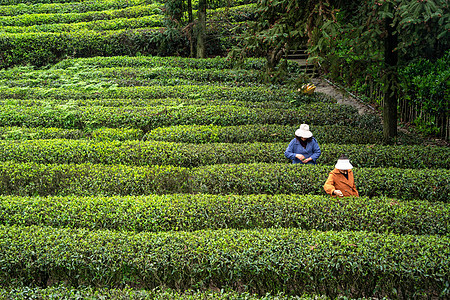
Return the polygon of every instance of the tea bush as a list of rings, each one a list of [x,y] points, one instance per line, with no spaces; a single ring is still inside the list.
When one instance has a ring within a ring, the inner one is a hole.
[[[123,127],[136,128],[148,131],[157,127],[173,125],[189,124],[204,125],[209,124],[226,125],[241,125],[258,123],[267,124],[281,124],[290,125],[299,124],[304,122],[315,125],[338,124],[351,124],[358,125],[358,115],[355,109],[351,107],[341,108],[338,104],[320,103],[313,103],[294,109],[263,109],[232,106],[191,106],[173,107],[161,106],[139,107],[108,107],[96,106],[82,107],[60,106],[41,107],[37,106],[25,107],[10,105],[0,106],[0,126],[47,127],[59,127],[67,129],[77,129],[107,127],[118,128]]]
[[[288,143],[294,136],[294,132],[298,129],[300,124],[294,125],[262,124],[248,124],[250,125],[230,126],[204,125],[184,125],[161,127],[156,128],[147,133],[144,138],[147,140],[153,140],[184,143],[238,143],[261,142],[270,143],[283,142]],[[369,128],[364,128],[341,125],[321,125],[317,126],[309,126],[319,144],[329,143],[350,144],[382,144],[383,136],[381,131],[375,131]],[[423,144],[423,140],[418,137],[405,134],[399,132],[398,141],[405,144]]]
[[[163,195],[133,196],[116,196],[110,197],[98,196],[34,197],[0,196],[0,225],[32,225],[73,228],[87,228],[92,230],[105,229],[125,231],[145,231],[149,232],[210,230],[231,228],[238,229],[275,228],[301,228],[306,230],[335,231],[358,231],[362,230],[383,233],[430,235],[450,235],[450,208],[449,203],[421,201],[401,201],[389,198],[370,198],[366,197],[337,199],[326,195],[248,195],[167,194]]]
[[[91,231],[83,229],[57,229],[49,227],[0,226],[0,259],[2,263],[1,281],[6,285],[13,282],[31,286],[47,286],[48,281],[54,284],[66,282],[71,286],[119,287],[123,285],[136,286],[146,289],[151,289],[161,286],[178,289],[237,288],[237,281],[242,292],[254,292],[259,294],[284,292],[300,295],[306,293],[319,294],[325,290],[330,297],[336,297],[343,293],[350,297],[362,297],[368,295],[395,297],[400,289],[405,297],[448,295],[447,288],[449,275],[449,238],[440,236],[421,236],[384,234],[361,231],[323,232],[294,229],[224,230],[205,230],[192,232],[141,233],[106,231]]]
[[[291,162],[283,156],[288,143],[262,143],[242,144],[220,143],[198,144],[176,143],[152,141],[111,141],[110,136],[118,140],[123,136],[117,131],[94,130],[92,136],[98,135],[106,141],[66,140],[57,139],[47,140],[0,141],[0,161],[30,162],[45,163],[92,163],[138,165],[169,165],[185,167],[195,167],[204,165],[250,163],[283,163]],[[351,160],[354,167],[391,167],[415,169],[431,169],[448,168],[450,164],[450,149],[446,147],[428,146],[386,146],[370,144],[366,145],[353,145],[321,144],[322,154],[317,161],[318,164],[334,165],[341,154],[346,154]]]
[[[25,196],[38,195],[42,196],[53,195],[140,195],[172,193],[242,194],[324,194],[323,185],[332,166],[302,166],[286,164],[266,164],[212,165],[190,169],[172,166],[150,166],[144,167],[120,165],[82,164],[47,164],[2,162],[0,166],[0,188],[4,195],[18,195]],[[390,168],[360,168],[355,171],[356,187],[362,196],[383,196],[408,200],[448,201],[450,186],[450,170],[442,169],[433,170],[429,169],[421,170]]]

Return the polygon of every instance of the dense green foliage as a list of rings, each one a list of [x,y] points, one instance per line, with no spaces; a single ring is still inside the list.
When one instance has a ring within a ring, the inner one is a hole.
[[[63,286],[55,286],[47,288],[17,288],[9,290],[5,289],[0,289],[0,297],[6,297],[10,300],[17,300],[32,297],[38,297],[42,300],[58,299],[75,300],[79,298],[93,300],[102,299],[159,300],[166,300],[170,299],[179,300],[205,300],[209,299],[226,300],[288,300],[292,299],[303,300],[326,300],[330,298],[323,296],[310,295],[298,296],[291,296],[281,293],[274,295],[259,296],[254,294],[246,293],[240,293],[233,291],[215,291],[211,290],[203,291],[195,291],[189,290],[181,293],[170,289],[163,289],[149,290],[135,289],[127,287],[122,289],[95,289],[91,287],[77,288],[70,288]]]
[[[247,23],[248,28],[239,35],[239,42],[228,55],[238,61],[243,58],[256,55],[265,56],[268,73],[266,79],[272,82],[278,82],[287,74],[277,69],[281,58],[292,50],[308,46],[309,64],[315,63],[325,75],[371,102],[383,106],[387,103],[395,110],[400,103],[398,112],[404,122],[415,123],[420,132],[437,134],[447,140],[450,136],[448,117],[448,67],[440,70],[441,60],[448,66],[448,51],[450,47],[450,12],[447,0],[430,0],[426,1],[404,0],[376,1],[378,0],[354,1],[331,0],[327,1],[271,0],[258,0],[255,19]],[[388,113],[384,108],[384,117],[389,123],[384,132],[391,137],[397,124],[397,115]],[[419,63],[420,75],[414,80],[408,75],[409,69],[418,67]],[[431,68],[424,67],[419,58],[430,60]],[[398,73],[403,73],[407,75],[399,78]]]
[[[119,9],[152,3],[152,1],[144,0],[130,0],[126,1],[120,0],[85,1],[59,1],[51,3],[53,1],[44,1],[40,0],[35,3],[32,1],[27,1],[27,3],[15,3],[15,1],[2,1],[0,3],[0,16],[16,16],[24,14],[38,14],[63,13],[81,13],[89,11],[101,11],[115,9]]]
[[[411,0],[377,1],[369,0],[362,5],[360,1],[345,1],[336,16],[315,32],[316,36],[315,44],[311,51],[324,58],[322,65],[328,72],[328,76],[370,101],[383,104],[387,87],[386,81],[391,75],[399,79],[394,88],[398,96],[399,116],[404,122],[415,123],[420,133],[435,134],[448,140],[450,136],[450,129],[448,124],[449,98],[448,70],[450,42],[450,12],[448,2],[444,0],[415,1]],[[397,42],[392,45],[398,56],[398,63],[393,70],[386,66],[386,51],[384,47],[390,42],[385,39],[389,27],[393,28]],[[405,76],[392,75],[401,73]]]
[[[62,85],[62,87],[49,89],[45,87],[13,87],[15,88],[4,87],[0,88],[0,98],[5,99],[57,99],[64,100],[95,99],[132,99],[179,98],[196,99],[201,98],[205,100],[224,100],[264,102],[267,101],[287,101],[285,102],[297,101],[301,102],[305,99],[311,103],[311,99],[319,98],[305,96],[295,91],[287,89],[271,89],[263,86],[241,87],[231,87],[216,85],[166,85],[144,86],[134,86],[116,87],[109,84],[91,84],[74,82],[72,85]]]
[[[236,126],[199,125],[184,125],[161,127],[156,128],[146,133],[139,129],[125,128],[100,128],[91,130],[69,129],[50,127],[33,128],[29,127],[0,127],[0,140],[27,140],[50,139],[111,140],[123,141],[127,140],[164,141],[169,142],[198,144],[213,143],[252,143],[256,142],[271,143],[285,143],[293,138],[293,134],[298,126],[270,124],[252,124]],[[376,144],[381,143],[382,139],[381,133],[362,128],[354,127],[330,125],[314,126],[314,135],[321,144],[329,143],[350,144]],[[397,141],[401,144],[410,145],[424,144],[422,138],[405,134],[401,134]],[[270,108],[274,104],[279,107],[285,107],[282,102],[253,102],[253,107]],[[128,102],[122,98],[119,103],[115,98],[111,100],[98,100],[104,105],[120,105]],[[187,101],[180,99],[173,102],[167,99],[159,100],[158,105],[165,103],[171,105],[179,105]],[[35,101],[5,100],[23,105],[31,105],[36,103]],[[129,99],[130,104],[141,105],[142,101]],[[249,106],[247,102],[233,102],[238,105]],[[85,104],[91,103],[95,106],[98,102],[94,100],[88,100]],[[219,102],[207,101],[217,105]],[[146,103],[151,100],[142,100]],[[197,104],[204,101],[200,99]],[[226,100],[220,102],[227,104]],[[82,101],[76,102],[80,105]]]
[[[270,124],[249,124],[251,125],[229,126],[205,125],[185,125],[162,127],[156,128],[152,130],[145,135],[145,139],[150,140],[189,143],[237,143],[260,142],[272,143],[277,142],[289,142],[293,137],[297,126]],[[326,125],[322,126],[311,126],[314,136],[319,143],[360,144],[377,144],[382,143],[382,136],[381,132],[374,132],[373,129],[338,125]],[[422,144],[423,140],[418,137],[400,133],[398,141],[407,144]]]
[[[418,130],[420,132],[445,136],[450,134],[443,123],[450,114],[450,86],[449,82],[450,74],[450,70],[448,67],[450,64],[450,49],[443,57],[434,62],[424,58],[420,58],[410,63],[399,71],[402,78],[402,87],[404,100],[401,104],[404,111],[402,115],[403,120],[407,122],[413,122]],[[420,110],[414,109],[419,107]]]
[[[136,107],[132,106],[114,107],[93,106],[83,107],[58,106],[42,107],[37,106],[25,107],[10,105],[0,106],[0,126],[49,127],[57,127],[69,129],[97,128],[102,127],[125,127],[138,128],[146,131],[162,126],[195,124],[200,125],[214,124],[226,126],[258,123],[265,124],[281,124],[292,125],[304,122],[316,125],[336,124],[349,125],[364,125],[364,118],[359,118],[355,108],[349,107],[342,109],[338,104],[315,103],[303,106],[296,109],[267,109],[249,108],[230,105],[214,106],[196,106],[190,105],[174,107],[162,106],[152,106]]]
[[[66,58],[104,56],[134,55],[177,55],[188,56],[189,40],[181,31],[177,31],[167,28],[162,14],[163,4],[151,1],[122,1],[112,0],[103,2],[97,1],[64,3],[60,2],[44,4],[21,4],[12,2],[7,6],[0,6],[0,68],[31,64],[35,66],[42,66],[59,62]],[[211,20],[221,20],[225,17],[235,20],[232,24],[237,24],[249,18],[252,14],[253,6],[245,4],[238,9],[230,9],[226,11],[221,7],[211,12]],[[208,52],[218,51],[223,53],[226,49],[218,43],[208,45]],[[217,35],[217,28],[208,28],[207,32],[209,36]],[[224,43],[231,44],[231,38],[222,39]],[[225,28],[220,31],[224,34],[229,29]],[[236,1],[236,5],[243,4]],[[241,11],[248,11],[245,15]]]
[[[256,163],[287,163],[284,153],[289,140],[282,143],[248,143],[244,144],[222,143],[193,144],[152,141],[112,141],[107,139],[103,141],[87,141],[53,139],[47,140],[0,141],[0,161],[48,163],[52,164],[70,163],[119,164],[143,166],[152,165],[170,165],[184,167],[195,167],[204,165],[225,164]],[[355,167],[392,167],[414,169],[427,169],[450,168],[450,148],[433,146],[384,146],[371,144],[355,145],[320,144],[323,153],[318,160],[318,164],[334,165],[338,157],[343,153],[350,157]]]
[[[378,294],[394,296],[397,289],[408,295],[447,295],[445,287],[448,283],[449,241],[447,237],[382,234],[367,232],[323,232],[292,229],[226,230],[208,230],[192,232],[142,233],[104,231],[91,231],[83,229],[57,229],[46,227],[1,226],[0,258],[3,263],[3,271],[0,275],[2,282],[20,281],[24,284],[41,284],[50,280],[54,282],[66,282],[76,286],[88,284],[113,286],[133,284],[149,289],[163,285],[172,288],[185,289],[194,286],[201,289],[209,287],[236,287],[237,281],[245,291],[264,293],[268,291],[290,292],[300,294],[307,292],[319,294],[325,290],[331,297],[353,290],[360,296]]]
[[[28,140],[51,139],[76,139],[84,140],[82,139],[103,140],[137,140],[143,138],[143,132],[138,129],[114,128],[101,128],[89,131],[85,131],[78,129],[64,129],[52,127],[35,128],[23,127],[0,127],[0,140]]]
[[[241,59],[238,70],[234,61],[226,58],[188,59],[180,56],[191,54],[189,47],[196,39],[205,1],[192,1],[194,23],[189,23],[187,14],[176,15],[176,8],[186,9],[184,1],[172,0],[160,4],[151,0],[62,1],[48,0],[19,3],[15,0],[0,0],[0,221],[0,299],[259,299],[436,298],[449,297],[449,205],[450,183],[449,148],[433,145],[421,136],[402,133],[395,145],[383,146],[380,122],[378,115],[359,115],[356,109],[336,103],[336,99],[317,93],[306,95],[296,85],[306,81],[298,64],[282,59],[285,52],[307,41],[288,42],[294,37],[317,38],[314,25],[326,26],[325,34],[340,26],[347,10],[334,11],[344,1],[266,1],[248,4],[249,0],[207,2],[206,54],[223,54],[242,40],[231,39],[230,34],[243,32],[256,43],[246,50],[267,54],[266,58]],[[416,97],[426,107],[428,98],[441,99],[445,109],[445,58],[439,68],[424,59],[410,64],[403,76],[410,76]],[[293,165],[282,155],[301,123],[308,123],[322,150],[318,165]],[[325,194],[323,184],[341,154],[348,154],[354,167],[356,185],[361,197],[335,198]],[[348,44],[341,40],[352,35],[344,33],[336,41],[334,54],[341,60]],[[249,20],[265,20],[256,25],[265,32],[253,36]],[[365,63],[360,65],[361,71],[371,71]],[[355,60],[368,58],[357,52]],[[356,16],[368,7],[357,7]],[[170,58],[149,55],[177,55]],[[326,23],[335,15],[336,23]],[[268,58],[271,73],[266,74]],[[435,26],[435,20],[423,20]],[[424,70],[434,70],[429,77]],[[345,5],[362,4],[352,1]]]
[[[314,229],[323,231],[362,230],[384,233],[431,235],[436,234],[450,236],[450,207],[448,203],[420,201],[399,201],[395,199],[366,197],[337,199],[328,196],[298,195],[249,195],[167,194],[163,195],[107,197],[98,196],[82,197],[73,196],[59,197],[29,197],[7,196],[0,197],[0,224],[5,225],[34,225],[58,227],[80,228],[146,232],[211,230],[225,228],[243,229],[264,228],[300,228],[308,230]]]
[[[309,194],[324,195],[323,185],[332,166],[302,166],[287,164],[265,164],[261,163],[230,165],[232,164],[204,166],[191,169],[172,166],[140,166],[89,164],[47,164],[3,162],[0,166],[0,188],[5,195],[80,195],[141,195],[173,193],[243,194]],[[428,169],[420,170],[393,168],[359,168],[355,176],[356,185],[362,196],[384,196],[408,200],[416,199],[447,202],[449,198],[450,183],[450,171],[446,169]]]
[[[242,194],[288,194],[292,193],[299,194],[324,194],[323,185],[327,178],[328,174],[333,168],[329,166],[303,166],[279,164],[241,164],[237,165],[218,165],[206,166],[197,168],[192,176],[192,190],[196,192],[216,194],[227,194],[231,193]],[[356,186],[361,195],[370,197],[384,195],[390,197],[405,199],[421,199],[433,201],[448,201],[450,186],[450,174],[448,169],[428,170],[414,170],[395,168],[361,168],[354,171]]]

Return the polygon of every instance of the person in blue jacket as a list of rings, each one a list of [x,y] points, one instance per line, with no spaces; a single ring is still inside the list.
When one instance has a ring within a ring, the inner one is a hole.
[[[309,129],[309,125],[305,124],[301,124],[299,129],[295,130],[295,137],[289,144],[285,152],[285,157],[291,160],[294,164],[298,163],[305,164],[316,164],[316,160],[318,159],[321,154],[321,151],[318,143]]]

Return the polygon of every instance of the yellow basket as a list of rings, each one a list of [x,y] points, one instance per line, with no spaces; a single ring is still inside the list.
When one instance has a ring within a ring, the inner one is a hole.
[[[301,89],[300,88],[301,92],[302,92],[306,94],[313,94],[316,88],[316,86],[312,84],[307,84],[309,85],[303,85]]]

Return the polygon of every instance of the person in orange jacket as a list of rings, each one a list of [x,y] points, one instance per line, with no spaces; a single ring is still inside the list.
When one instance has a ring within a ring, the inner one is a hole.
[[[354,182],[354,178],[352,170],[353,166],[351,164],[349,160],[346,156],[342,155],[338,160],[333,171],[330,172],[328,178],[323,187],[326,193],[332,196],[343,197],[353,196],[358,197],[359,195]]]

